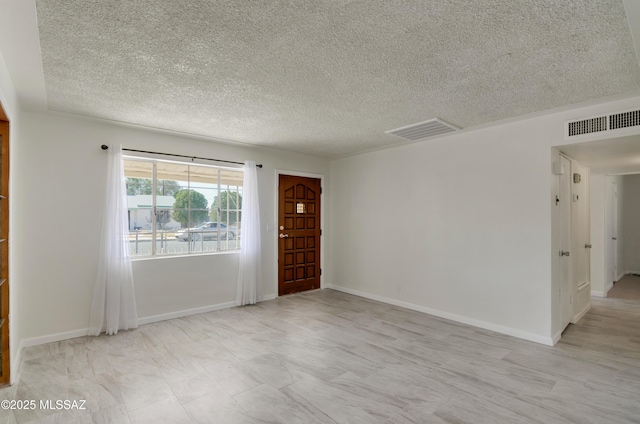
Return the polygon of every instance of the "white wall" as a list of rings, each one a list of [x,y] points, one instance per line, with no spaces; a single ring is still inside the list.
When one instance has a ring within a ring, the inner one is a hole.
[[[409,303],[469,320],[477,325],[494,327],[530,339],[547,341],[551,324],[550,285],[550,269],[549,146],[533,151],[527,144],[513,138],[508,125],[340,160],[332,163],[332,241],[333,284],[342,288]]]
[[[21,275],[21,292],[29,293],[18,300],[20,312],[19,331],[26,345],[81,334],[88,327],[89,313],[96,272],[106,166],[106,157],[99,145],[109,142],[117,142],[128,148],[210,157],[239,161],[251,159],[265,165],[259,170],[263,247],[264,294],[268,297],[276,296],[276,265],[275,232],[266,230],[267,224],[275,224],[276,169],[306,172],[328,175],[329,163],[327,159],[274,150],[224,144],[117,126],[89,120],[25,112],[20,130],[21,154],[16,163],[19,190],[24,194],[16,206],[14,216],[20,216],[15,236],[19,238],[20,249],[13,268]],[[235,300],[238,253],[225,253],[216,255],[156,259],[136,261],[133,267],[139,316],[143,318],[172,316],[179,312],[226,305]]]
[[[624,201],[622,208],[621,233],[624,237],[623,243],[624,263],[622,270],[626,273],[640,273],[640,174],[634,175],[627,175],[623,177],[623,197]]]
[[[336,288],[423,310],[528,339],[551,344],[560,324],[550,314],[557,301],[551,275],[550,146],[568,144],[564,137],[564,122],[569,119],[637,106],[640,99],[636,98],[568,111],[453,135],[423,142],[337,160],[331,163],[331,281]]]
[[[8,119],[13,120],[17,110],[17,99],[15,89],[11,80],[10,76],[3,59],[0,55],[0,102],[2,103],[4,111],[9,115]]]

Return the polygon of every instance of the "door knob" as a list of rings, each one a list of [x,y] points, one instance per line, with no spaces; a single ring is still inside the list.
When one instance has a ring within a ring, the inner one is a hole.
[[[568,251],[560,251],[559,254],[561,256],[568,256],[566,257],[570,256],[570,252]]]
[[[284,234],[282,232],[279,236],[280,238],[284,238],[288,237],[288,234]]]
[[[592,248],[592,245],[590,244],[585,244],[585,248]]]

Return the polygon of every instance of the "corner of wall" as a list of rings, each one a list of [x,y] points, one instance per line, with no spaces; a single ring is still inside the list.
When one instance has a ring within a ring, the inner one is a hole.
[[[16,353],[12,352],[11,358],[10,377],[10,386],[19,382],[20,376],[22,360],[22,354],[24,347],[23,340],[20,340],[17,348],[15,352]]]
[[[0,103],[2,103],[6,114],[12,120],[14,117],[17,106],[17,95],[15,88],[1,53],[0,51]]]

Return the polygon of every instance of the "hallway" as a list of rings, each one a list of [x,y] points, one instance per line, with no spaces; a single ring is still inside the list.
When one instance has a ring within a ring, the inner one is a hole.
[[[611,298],[629,300],[636,301],[640,301],[640,276],[635,275],[631,274],[627,274],[617,282],[614,285],[612,289],[607,293],[607,297]]]

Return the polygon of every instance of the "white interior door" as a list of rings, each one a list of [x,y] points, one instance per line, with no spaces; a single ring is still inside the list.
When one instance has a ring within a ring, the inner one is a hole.
[[[618,253],[617,238],[618,238],[617,231],[618,226],[617,222],[618,210],[617,204],[618,200],[617,184],[614,180],[610,180],[606,192],[608,206],[607,210],[606,223],[607,260],[607,278],[605,290],[617,280],[618,273],[617,264],[618,262],[617,257]]]
[[[591,305],[591,295],[590,258],[591,252],[589,211],[589,170],[572,159],[571,164],[571,189],[572,193],[571,206],[571,230],[572,248],[571,252],[572,264],[572,322],[575,323],[584,315]]]
[[[574,265],[573,273],[574,289],[584,283],[590,281],[589,274],[589,245],[589,208],[587,202],[587,170],[588,169],[572,160],[572,236],[572,251],[571,255]]]
[[[559,177],[559,196],[560,218],[560,250],[558,254],[560,257],[560,269],[561,279],[560,292],[561,324],[563,330],[570,322],[573,314],[572,307],[572,276],[571,237],[571,163],[567,158],[561,155],[560,162],[564,171]]]

